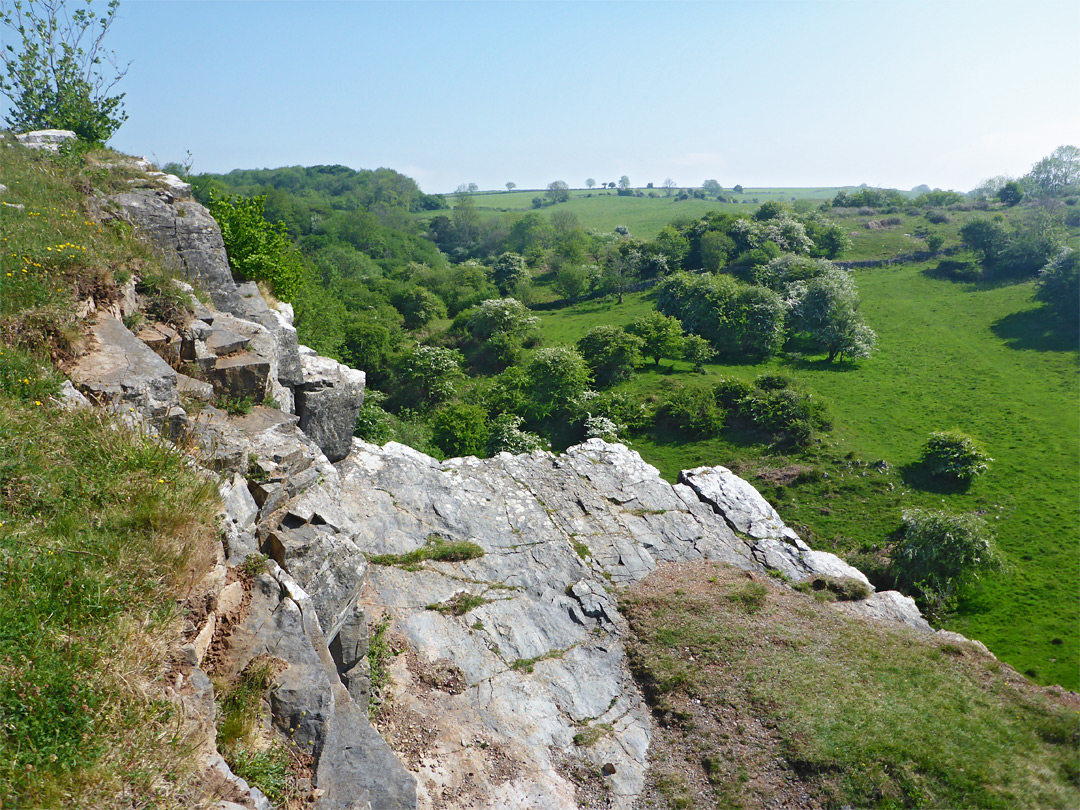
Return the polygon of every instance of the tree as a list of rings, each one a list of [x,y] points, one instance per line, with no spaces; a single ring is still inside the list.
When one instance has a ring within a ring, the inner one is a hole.
[[[104,48],[103,43],[115,19],[119,0],[111,0],[102,14],[94,13],[88,0],[85,7],[69,12],[66,0],[40,0],[36,2],[0,2],[0,23],[17,34],[21,44],[20,52],[8,44],[0,52],[5,74],[0,77],[0,89],[11,101],[11,107],[4,120],[14,130],[53,128],[74,131],[79,138],[89,142],[104,143],[127,118],[123,108],[124,94],[108,95],[126,74],[130,64],[120,67],[114,52]]]
[[[455,194],[455,204],[452,213],[455,239],[458,245],[465,248],[476,243],[480,233],[480,216],[475,206],[475,202],[464,187],[460,187]]]
[[[733,188],[733,192],[740,195],[744,193],[744,188],[740,184],[736,184]]]
[[[512,182],[513,181],[508,181],[505,185],[508,193],[509,192],[516,188],[516,183]]]
[[[1058,256],[1051,260],[1040,270],[1036,285],[1035,299],[1044,303],[1064,322],[1075,327],[1080,317],[1080,252],[1066,248]]]
[[[462,356],[458,351],[436,346],[415,346],[401,358],[398,370],[398,378],[402,385],[401,398],[410,406],[416,404],[428,405],[445,401],[451,398],[455,394],[457,383],[465,377],[461,369]]]
[[[433,443],[449,457],[480,456],[484,454],[487,448],[489,436],[489,418],[487,412],[477,405],[462,403],[455,403],[442,408],[435,413],[431,421]]]
[[[1037,162],[1025,179],[1030,186],[1039,191],[1050,194],[1062,191],[1068,187],[1080,184],[1080,149],[1071,145],[1063,145],[1054,150],[1050,155]]]
[[[996,195],[1000,202],[1010,207],[1017,205],[1022,199],[1024,195],[1021,185],[1016,180],[1011,180],[1007,182],[998,190]]]
[[[546,194],[549,200],[553,203],[565,202],[570,199],[569,187],[565,181],[558,180],[548,184]]]
[[[393,296],[391,302],[403,317],[406,328],[412,330],[420,329],[434,320],[446,317],[447,311],[445,304],[438,296],[427,288],[415,285],[411,285],[403,289]]]
[[[634,321],[626,330],[643,341],[642,350],[645,355],[653,357],[654,363],[658,366],[661,357],[677,357],[682,355],[684,341],[681,324],[677,319],[663,314],[657,311],[652,311]]]
[[[474,194],[478,192],[479,188],[476,183],[469,183],[467,189],[470,194]]]
[[[588,366],[575,348],[568,346],[557,346],[536,350],[527,369],[530,402],[527,407],[534,418],[541,419],[552,417],[572,417],[578,413],[582,397],[592,381]]]
[[[590,280],[588,271],[579,264],[564,264],[558,270],[553,281],[553,287],[567,299],[575,300],[588,289]]]
[[[643,340],[620,327],[609,325],[602,325],[592,329],[577,342],[578,351],[590,368],[598,385],[605,387],[614,383],[630,379],[636,367],[642,360],[641,353]]]
[[[722,188],[719,182],[714,179],[706,179],[702,184],[702,189],[707,195],[717,196],[722,192]]]
[[[630,188],[630,181],[627,175],[623,175],[618,182],[618,186],[620,189],[627,190]],[[614,187],[613,185],[610,187]]]
[[[666,178],[662,185],[665,190],[665,196],[671,197],[676,187],[675,181],[671,178]]]
[[[834,271],[809,280],[795,307],[794,313],[798,324],[813,340],[827,352],[829,363],[846,355],[850,358],[866,358],[873,351],[877,337],[858,314],[858,295],[850,275],[844,271]]]
[[[713,359],[716,355],[716,351],[708,341],[699,335],[692,334],[684,336],[683,343],[683,359],[694,364],[694,373],[704,373],[704,363]]]
[[[219,225],[231,270],[245,279],[270,283],[276,296],[283,301],[291,301],[297,294],[303,284],[304,271],[300,255],[288,238],[283,223],[269,223],[264,217],[264,197],[218,198],[211,196],[208,207],[212,216]]]
[[[523,281],[529,280],[530,276],[527,264],[523,256],[513,252],[504,252],[496,261],[493,266],[493,279],[500,292],[505,295],[509,291]]]
[[[586,186],[590,189],[591,189],[596,185],[596,181],[592,178],[588,178],[586,181]]]
[[[530,315],[528,309],[518,300],[512,298],[486,299],[475,309],[466,323],[466,327],[473,336],[480,340],[487,340],[496,334],[506,334],[514,337],[521,341],[528,339],[536,330],[540,322],[538,317]]]

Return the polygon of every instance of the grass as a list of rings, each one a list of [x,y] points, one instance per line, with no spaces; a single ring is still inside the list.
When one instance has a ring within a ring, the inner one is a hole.
[[[706,364],[706,376],[692,374],[688,362],[663,360],[659,369],[648,362],[623,389],[652,398],[667,380],[708,385],[718,374],[752,380],[761,373],[784,372],[828,402],[835,427],[823,442],[797,454],[781,453],[735,430],[703,441],[687,441],[660,433],[632,435],[632,447],[673,482],[680,469],[717,464],[733,467],[759,487],[780,513],[813,547],[839,553],[861,567],[872,566],[889,544],[905,507],[981,512],[994,527],[1008,566],[967,593],[946,626],[983,641],[998,655],[1036,681],[1080,687],[1080,583],[1076,563],[1076,537],[1080,535],[1075,496],[1080,489],[1080,454],[1078,445],[1077,346],[1053,331],[1040,308],[1033,303],[1031,282],[959,284],[929,277],[930,262],[855,270],[864,316],[877,333],[879,350],[871,359],[854,364],[827,364],[823,358],[779,357],[762,364]],[[955,427],[979,439],[995,462],[990,471],[967,486],[935,487],[912,473],[929,433]],[[626,325],[652,307],[651,292],[628,294],[622,306],[611,300],[592,301],[540,314],[545,345],[574,342],[597,322]],[[810,469],[790,482],[777,473],[795,465]],[[889,466],[884,471],[869,466],[880,459]]]
[[[279,742],[267,743],[261,736],[259,722],[265,696],[278,672],[275,661],[268,656],[259,656],[250,663],[234,682],[215,681],[215,686],[218,709],[217,730],[217,748],[234,773],[260,789],[277,805],[284,805],[295,795],[294,760],[287,748]]]
[[[120,429],[95,412],[64,413],[49,405],[14,399],[6,391],[0,395],[0,695],[0,804],[31,807],[110,807],[121,794],[141,804],[185,807],[183,775],[193,767],[178,729],[173,704],[164,699],[161,677],[172,645],[180,644],[180,626],[176,603],[210,563],[210,544],[215,541],[216,487],[190,470],[177,452],[157,441]]]
[[[763,806],[781,795],[834,807],[1070,807],[1080,802],[1077,761],[1080,719],[1075,698],[1034,687],[989,658],[894,625],[848,619],[814,599],[761,582],[718,564],[694,564],[658,571],[630,591],[621,604],[633,631],[629,652],[632,668],[660,722],[649,792],[664,796],[670,773],[685,774],[677,795],[714,797],[703,806]],[[752,584],[763,591],[757,611],[747,612],[741,595]]]
[[[448,600],[440,603],[427,604],[426,609],[432,610],[446,614],[457,616],[461,616],[476,608],[485,604],[489,601],[478,595],[462,592],[458,592]]]
[[[375,555],[369,558],[369,562],[375,565],[399,566],[411,571],[419,570],[422,563],[427,560],[439,562],[461,562],[483,556],[484,552],[480,545],[467,541],[448,541],[436,535],[431,535],[423,547],[401,554],[393,554]]]

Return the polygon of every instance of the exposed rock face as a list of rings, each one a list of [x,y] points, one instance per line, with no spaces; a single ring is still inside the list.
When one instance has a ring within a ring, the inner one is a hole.
[[[137,189],[109,196],[108,200],[117,206],[121,216],[158,248],[166,258],[209,293],[217,309],[240,316],[245,313],[233,279],[219,228],[205,207],[194,201],[178,199],[169,191],[158,189]]]
[[[362,403],[365,380],[364,373],[345,366],[329,358],[319,356],[305,346],[299,358],[304,382],[296,389],[295,400],[296,411],[300,418],[300,426],[320,447],[331,462],[338,461],[348,455],[357,418]]]

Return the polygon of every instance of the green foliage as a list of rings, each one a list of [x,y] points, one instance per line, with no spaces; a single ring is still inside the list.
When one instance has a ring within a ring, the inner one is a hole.
[[[1074,327],[1080,319],[1080,252],[1070,249],[1064,249],[1058,256],[1051,260],[1040,270],[1036,285],[1035,298],[1048,306],[1061,321]]]
[[[589,367],[597,384],[604,387],[629,379],[633,375],[635,367],[641,363],[641,350],[644,344],[643,340],[620,327],[608,325],[602,325],[594,328],[578,341],[577,346],[578,351]]]
[[[513,454],[529,453],[539,450],[545,449],[546,444],[537,434],[521,430],[524,419],[518,415],[506,413],[499,416],[492,422],[487,450],[488,456],[494,456],[502,452]]]
[[[690,334],[683,337],[682,358],[693,364],[693,370],[697,373],[704,373],[704,364],[714,358],[717,353],[710,343],[699,335]]]
[[[289,302],[297,295],[303,282],[304,275],[299,254],[289,241],[284,224],[267,222],[263,215],[265,197],[233,198],[219,198],[211,196],[208,208],[220,227],[231,269],[244,279],[269,282],[277,298]]]
[[[1000,202],[1007,206],[1015,206],[1021,201],[1024,195],[1022,187],[1017,181],[1008,181],[999,189],[996,195]]]
[[[752,615],[760,612],[767,604],[769,590],[765,585],[759,582],[750,581],[740,587],[730,590],[726,595],[729,601],[736,605],[746,613]]]
[[[39,359],[29,352],[0,343],[0,393],[7,397],[40,407],[50,398],[58,395],[62,381],[50,364]]]
[[[487,412],[477,405],[457,403],[446,406],[435,412],[431,420],[432,440],[448,457],[483,456],[487,447],[490,428],[490,422]]]
[[[412,285],[402,289],[391,297],[391,301],[403,317],[406,328],[413,330],[422,329],[434,320],[445,318],[447,314],[447,308],[443,301],[434,293],[424,287]]]
[[[860,580],[847,577],[816,576],[796,583],[793,587],[800,592],[813,594],[826,601],[857,601],[865,599],[869,596],[870,590],[867,585]]]
[[[1036,274],[1063,247],[1063,236],[1060,222],[1051,214],[1044,211],[1038,213],[1028,221],[1010,230],[1004,223],[996,220],[974,219],[962,226],[959,231],[962,243],[975,253],[988,272],[1004,277],[1022,277]]]
[[[729,276],[705,276],[677,273],[664,280],[657,288],[657,309],[665,315],[678,318],[686,331],[706,338],[722,356],[768,357],[778,351],[783,342],[785,307],[779,295],[768,289],[740,284]]]
[[[427,560],[439,562],[463,562],[483,556],[484,551],[478,544],[468,541],[448,541],[437,535],[431,535],[425,545],[410,552],[399,554],[376,555],[369,558],[369,562],[375,565],[392,566],[401,566],[409,570],[418,570],[421,563]]]
[[[607,442],[621,442],[619,434],[621,428],[612,420],[606,416],[598,415],[594,416],[590,414],[585,420],[584,425],[585,439],[599,438]]]
[[[538,349],[533,355],[527,368],[528,381],[529,411],[537,419],[574,416],[578,413],[582,396],[592,381],[591,373],[583,358],[576,349],[567,345]]]
[[[74,131],[81,140],[103,144],[127,118],[123,110],[123,94],[112,96],[107,95],[128,70],[118,66],[115,53],[104,48],[103,42],[114,21],[120,0],[111,0],[100,16],[89,6],[69,11],[65,0],[47,2],[13,2],[0,5],[0,23],[17,35],[21,50],[7,44],[0,52],[5,72],[0,78],[0,89],[12,102],[4,121],[15,131],[38,129],[64,129]],[[103,73],[103,62],[112,69]]]
[[[540,321],[538,317],[532,316],[522,303],[512,298],[487,299],[473,310],[466,323],[466,329],[477,339],[486,340],[497,334],[509,335],[523,342],[535,336]]]
[[[393,416],[371,400],[369,389],[368,394],[359,410],[353,435],[361,439],[375,444],[382,445],[394,439],[395,435],[392,425]]]
[[[985,521],[973,514],[953,514],[942,511],[910,509],[904,511],[901,528],[902,539],[892,552],[892,567],[898,582],[902,587],[915,590],[931,609],[950,606],[962,586],[976,580],[985,572],[999,570],[1003,563],[993,541],[993,536]]]
[[[829,362],[846,357],[853,358],[868,358],[876,345],[876,335],[858,314],[859,300],[852,276],[844,271],[836,270],[810,279],[799,292],[794,311],[794,321],[798,328],[809,336],[813,342],[827,352]]]
[[[639,318],[626,328],[626,331],[642,340],[642,353],[653,358],[657,366],[661,357],[678,357],[683,355],[684,343],[681,324],[678,319],[653,311]]]
[[[737,412],[740,417],[748,421],[757,429],[774,435],[779,443],[805,447],[814,438],[816,430],[827,430],[832,427],[827,408],[820,398],[815,398],[813,393],[788,384],[781,378],[764,376],[755,381],[755,388],[737,401]],[[730,389],[715,393],[730,396]]]
[[[481,596],[464,591],[460,591],[444,602],[426,605],[426,609],[435,611],[450,615],[461,616],[476,608],[486,604],[488,600]]]
[[[967,482],[987,471],[993,459],[984,452],[973,438],[958,430],[952,430],[932,433],[922,448],[921,462],[931,475],[963,482]]]
[[[557,271],[553,283],[554,289],[568,299],[575,300],[588,291],[591,279],[588,271],[581,264],[563,264]]]
[[[462,357],[459,351],[435,346],[415,346],[401,357],[397,367],[400,398],[406,402],[430,405],[445,401],[453,397],[459,382],[465,378],[461,368]]]
[[[517,285],[523,281],[528,281],[530,276],[527,264],[523,256],[513,252],[504,252],[495,262],[492,269],[493,279],[501,294],[505,295]]]
[[[1063,145],[1055,149],[1051,154],[1037,162],[1023,179],[1024,184],[1036,192],[1050,195],[1063,194],[1080,184],[1080,149],[1071,145]]]
[[[724,427],[725,411],[717,405],[711,390],[699,387],[676,386],[663,397],[657,416],[685,436],[699,438],[715,436]]]

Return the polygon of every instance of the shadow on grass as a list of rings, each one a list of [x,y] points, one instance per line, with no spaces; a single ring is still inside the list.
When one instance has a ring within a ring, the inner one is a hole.
[[[991,331],[1005,342],[1006,347],[1018,350],[1053,351],[1064,351],[1075,350],[1079,347],[1077,328],[1064,325],[1045,308],[1039,308],[1011,314],[1003,317],[991,324]]]
[[[781,361],[785,366],[795,369],[804,370],[838,372],[848,372],[857,370],[860,366],[856,360],[838,360],[831,362],[825,357],[812,358],[796,355],[784,356]]]
[[[970,487],[972,481],[943,478],[932,474],[928,465],[924,460],[905,465],[899,468],[900,474],[904,484],[910,488],[940,494],[958,494],[966,492]]]

